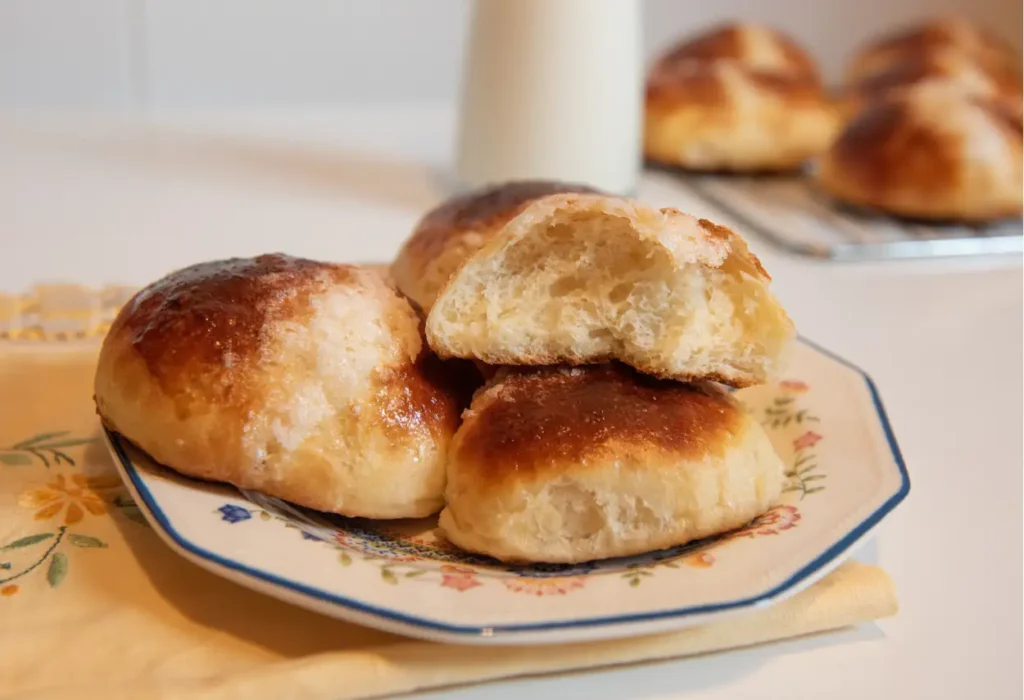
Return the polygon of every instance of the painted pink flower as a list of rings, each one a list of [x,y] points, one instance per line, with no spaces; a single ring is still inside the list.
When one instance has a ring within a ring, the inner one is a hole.
[[[697,568],[710,568],[715,562],[715,558],[713,554],[706,552],[698,552],[684,557],[683,561],[688,565]]]
[[[794,440],[794,447],[797,451],[814,446],[818,442],[822,439],[822,436],[812,431],[808,431]]]
[[[538,596],[553,595],[564,595],[570,592],[584,587],[586,578],[582,576],[562,577],[540,578],[520,577],[501,580],[508,589],[515,592]]]
[[[756,518],[745,527],[723,536],[724,539],[733,539],[743,537],[751,538],[757,536],[777,535],[781,532],[795,527],[802,517],[795,506],[776,506]]]
[[[455,589],[461,592],[483,585],[476,579],[476,571],[472,569],[453,565],[442,565],[441,569],[442,575],[442,579],[441,586]]]
[[[783,506],[780,505],[773,508],[765,515],[770,515],[771,519],[770,524],[778,531],[783,531],[793,528],[801,520],[801,516],[796,507],[787,505]]]
[[[809,385],[802,381],[798,380],[784,380],[779,383],[779,387],[791,393],[805,393],[810,389]]]

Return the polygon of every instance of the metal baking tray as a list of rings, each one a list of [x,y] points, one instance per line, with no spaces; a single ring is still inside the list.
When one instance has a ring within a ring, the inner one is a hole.
[[[743,224],[770,244],[793,254],[814,258],[841,261],[954,257],[1024,253],[1024,225],[1020,218],[984,225],[942,224],[906,221],[848,209],[836,204],[816,189],[802,176],[697,175],[670,171],[662,171],[676,183]]]

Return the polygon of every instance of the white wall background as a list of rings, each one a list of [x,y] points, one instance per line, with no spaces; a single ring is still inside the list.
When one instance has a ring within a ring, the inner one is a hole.
[[[361,102],[451,101],[457,94],[462,53],[471,0],[0,0],[0,108],[170,108],[328,105]],[[678,0],[642,0],[648,56],[678,36],[725,18],[735,17],[769,22],[797,36],[819,59],[828,75],[837,75],[844,58],[857,44],[876,33],[932,13],[954,11],[985,24],[1021,49],[1022,0]]]

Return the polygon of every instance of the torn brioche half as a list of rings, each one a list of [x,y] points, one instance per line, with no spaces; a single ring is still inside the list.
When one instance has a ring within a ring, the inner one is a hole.
[[[770,278],[739,236],[727,228],[669,209],[657,210],[631,200],[597,195],[569,194],[544,197],[531,204],[452,276],[427,317],[426,331],[429,344],[440,356],[469,358],[495,365],[587,364],[616,359],[654,376],[685,380],[710,379],[738,387],[764,383],[782,370],[794,331],[793,323],[768,289]]]

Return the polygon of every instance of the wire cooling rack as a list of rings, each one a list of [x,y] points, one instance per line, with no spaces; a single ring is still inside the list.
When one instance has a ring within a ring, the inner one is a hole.
[[[905,221],[849,210],[835,204],[800,176],[765,176],[699,175],[662,171],[674,186],[683,188],[729,215],[771,244],[794,254],[820,259],[852,261],[857,260],[908,259],[1024,253],[1024,227],[1020,218],[984,225],[937,224]]]

